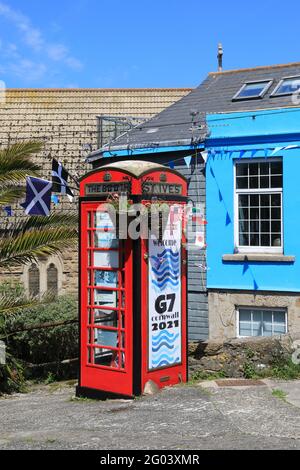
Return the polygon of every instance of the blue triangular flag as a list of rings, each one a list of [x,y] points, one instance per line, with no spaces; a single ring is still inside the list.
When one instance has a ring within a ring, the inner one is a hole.
[[[172,161],[170,161],[169,164],[170,169],[174,169],[175,167],[175,163]]]
[[[27,182],[26,191],[26,201],[20,205],[24,208],[27,215],[36,215],[49,216],[51,204],[51,200],[52,182],[32,177],[28,177],[26,181]]]
[[[8,206],[4,207],[4,209],[5,213],[6,211],[6,216],[8,217],[12,217],[13,213],[12,208],[11,206]]]
[[[267,149],[264,150],[265,158],[267,158],[269,153],[269,149],[265,148]]]
[[[215,178],[215,175],[213,170],[211,166],[210,169],[210,171],[213,178]]]
[[[276,147],[271,154],[271,156],[274,155],[280,151],[284,149],[284,147]]]
[[[254,290],[258,290],[259,288],[258,284],[256,282],[254,278],[254,285],[253,283]]]
[[[59,198],[58,196],[53,194],[51,197],[51,200],[53,204],[58,205],[60,201],[59,202]]]
[[[247,263],[245,263],[243,267],[243,276],[249,269],[249,264]]]
[[[232,221],[228,212],[227,211],[226,218],[226,226],[230,225],[232,222]]]
[[[245,155],[246,151],[247,150],[242,150],[241,152],[240,150],[239,159],[240,159]]]
[[[185,157],[184,160],[188,168],[190,167],[192,159],[192,156],[187,156],[189,157]]]
[[[223,201],[223,197],[221,192],[219,189],[219,201],[222,202]]]
[[[257,154],[258,150],[253,150],[252,149],[250,158],[252,158]]]

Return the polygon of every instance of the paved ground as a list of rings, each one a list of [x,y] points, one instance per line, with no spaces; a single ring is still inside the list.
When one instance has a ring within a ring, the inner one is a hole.
[[[100,450],[123,449],[172,449],[176,450],[203,449],[300,449],[300,408],[294,405],[299,404],[300,382],[284,383],[268,382],[268,386],[241,388],[221,388],[212,383],[204,386],[183,386],[167,389],[155,396],[128,401],[114,401],[98,402],[73,399],[73,388],[65,386],[49,386],[36,389],[29,394],[18,395],[0,400],[0,449],[96,449]],[[293,405],[272,395],[272,389],[284,390],[292,396]]]

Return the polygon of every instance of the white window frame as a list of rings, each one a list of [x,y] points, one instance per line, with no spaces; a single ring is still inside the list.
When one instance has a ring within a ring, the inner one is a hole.
[[[259,253],[257,254],[266,253],[283,254],[284,248],[283,218],[283,183],[281,188],[237,189],[237,175],[236,169],[238,164],[249,163],[265,163],[267,159],[260,158],[255,159],[246,159],[236,160],[234,163],[234,242],[235,252],[240,253],[250,253],[248,254]],[[246,246],[239,246],[239,206],[238,202],[240,194],[277,194],[280,193],[281,197],[281,247]],[[266,162],[280,162],[283,160],[280,158],[268,158]]]
[[[288,92],[278,93],[278,92],[285,81],[292,80],[300,82],[300,75],[295,76],[285,77],[284,78],[280,80],[280,81],[273,91],[270,96],[273,97],[290,96],[294,94],[295,92],[299,92],[300,89],[296,90],[292,92]]]
[[[244,310],[259,311],[268,311],[277,312],[275,311],[281,312],[285,311],[285,333],[281,334],[284,335],[288,334],[289,329],[288,328],[288,310],[287,308],[283,308],[261,307],[252,307],[240,305],[236,307],[236,337],[239,338],[262,338],[260,337],[268,338],[268,336],[246,336],[240,335],[240,309]],[[279,334],[274,334],[274,321],[274,317],[272,314],[272,337],[275,336],[279,336]],[[251,324],[253,324],[253,320],[251,320]],[[253,325],[251,328],[253,332]]]
[[[273,85],[274,81],[273,79],[265,79],[267,80],[263,80],[249,81],[245,82],[239,90],[234,96],[231,101],[237,101],[241,100],[241,101],[245,100],[249,100],[262,99],[271,87]],[[265,86],[259,94],[251,96],[240,96],[240,95],[248,85],[252,85],[255,84],[265,84]]]

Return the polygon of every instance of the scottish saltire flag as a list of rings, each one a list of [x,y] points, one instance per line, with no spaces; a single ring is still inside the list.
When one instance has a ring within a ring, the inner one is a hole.
[[[27,177],[26,196],[26,201],[20,205],[24,208],[27,215],[36,215],[49,216],[51,204],[51,200],[52,182],[32,177]]]
[[[70,198],[74,198],[74,194],[70,188],[68,184],[69,173],[68,172],[63,166],[62,164],[55,159],[53,159],[52,164],[52,186],[53,184],[52,191],[54,192],[68,195]]]

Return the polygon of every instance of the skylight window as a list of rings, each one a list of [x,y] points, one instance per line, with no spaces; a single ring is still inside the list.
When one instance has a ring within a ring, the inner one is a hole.
[[[263,97],[271,86],[273,82],[272,80],[264,80],[266,81],[249,82],[245,83],[235,96],[233,98],[234,102],[236,100],[243,100],[252,99],[263,98]]]
[[[296,92],[300,89],[300,76],[295,76],[297,77],[291,77],[283,78],[275,89],[271,96],[279,96],[290,95]]]

